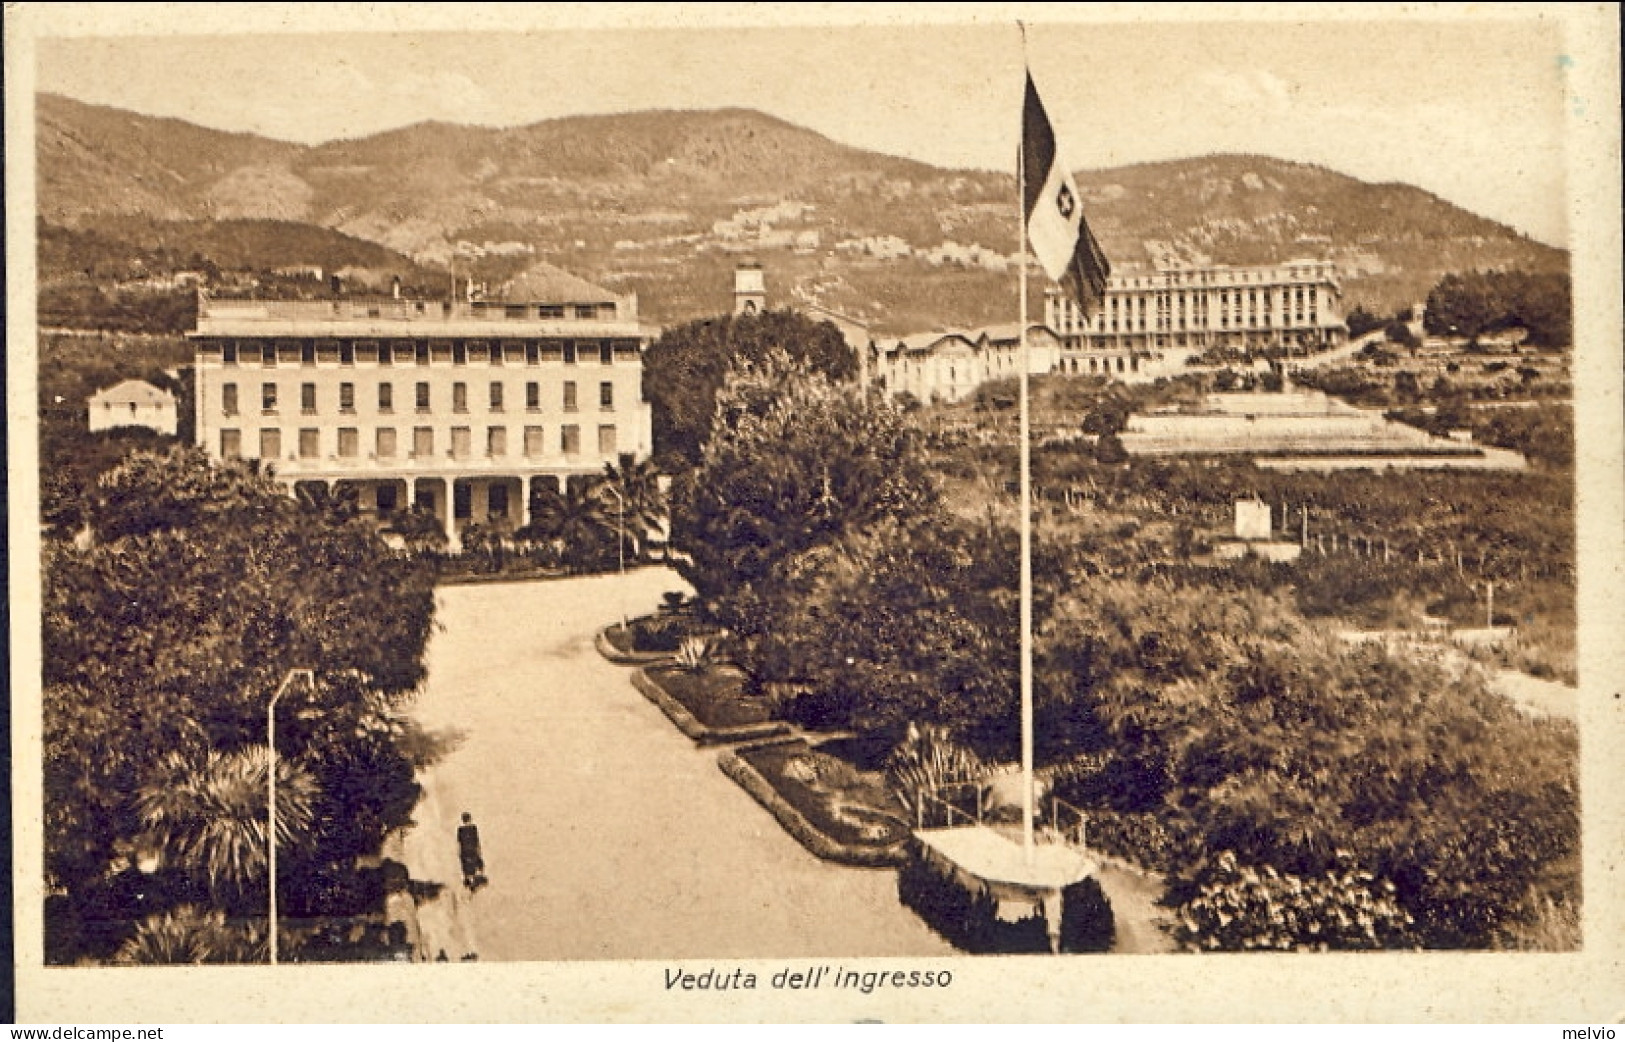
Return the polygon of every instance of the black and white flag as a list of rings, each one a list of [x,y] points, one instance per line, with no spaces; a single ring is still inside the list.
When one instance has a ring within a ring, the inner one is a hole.
[[[1026,80],[1023,119],[1022,146],[1024,211],[1028,241],[1045,272],[1073,299],[1086,321],[1103,301],[1110,265],[1084,219],[1081,196],[1072,174],[1058,152],[1053,129],[1029,73]]]

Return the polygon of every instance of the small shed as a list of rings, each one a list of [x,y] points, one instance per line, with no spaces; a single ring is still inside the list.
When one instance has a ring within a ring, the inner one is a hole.
[[[1243,540],[1267,540],[1271,537],[1272,520],[1269,504],[1256,499],[1235,501],[1235,538]]]
[[[131,379],[95,392],[87,399],[88,427],[93,432],[123,427],[142,427],[173,436],[178,432],[178,406],[174,395],[145,381]]]

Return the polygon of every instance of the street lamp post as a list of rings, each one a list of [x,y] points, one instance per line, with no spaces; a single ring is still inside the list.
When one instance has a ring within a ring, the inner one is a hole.
[[[313,670],[296,668],[290,670],[270,700],[267,710],[267,740],[269,755],[268,778],[268,825],[269,961],[274,966],[278,961],[277,853],[277,807],[276,798],[277,750],[275,736],[275,710],[277,703],[295,679],[302,679],[314,686]]]
[[[625,556],[624,551],[625,533],[624,526],[625,502],[623,493],[613,485],[607,484],[602,486],[617,499],[618,512],[617,517],[617,534],[618,570],[620,577],[624,580],[625,572]],[[623,635],[628,629],[628,624],[624,608],[621,614]]]

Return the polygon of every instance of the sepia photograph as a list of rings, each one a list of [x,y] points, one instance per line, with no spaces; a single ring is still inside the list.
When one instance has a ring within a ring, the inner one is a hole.
[[[1618,13],[1615,5],[1214,5],[1210,10],[1122,5],[563,5],[14,5],[7,5],[8,399],[18,1016],[24,1020],[1530,1020],[1610,1023],[1620,1018],[1619,590],[1622,547]]]

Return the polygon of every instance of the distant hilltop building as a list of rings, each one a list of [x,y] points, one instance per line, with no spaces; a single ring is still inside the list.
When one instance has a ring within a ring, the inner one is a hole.
[[[178,429],[178,406],[174,395],[147,382],[133,379],[124,381],[94,393],[87,398],[88,428],[93,432],[125,427],[139,427],[174,436]]]
[[[1092,320],[1085,322],[1071,301],[1052,288],[1046,299],[1046,323],[1061,337],[1060,371],[1082,374],[1104,371],[1115,358],[1134,360],[1166,357],[1169,352],[1200,352],[1219,347],[1240,350],[1319,351],[1340,345],[1346,337],[1340,282],[1332,262],[1303,260],[1273,266],[1173,268],[1149,274],[1122,274],[1110,278],[1104,303]]]
[[[737,266],[735,273],[735,280],[733,313],[737,315],[757,315],[765,311],[767,306],[765,282],[765,276],[761,263],[747,262]]]
[[[498,299],[417,300],[389,297],[324,301],[217,300],[200,295],[195,333],[198,443],[216,457],[258,459],[293,490],[302,482],[355,484],[362,509],[383,515],[415,505],[434,511],[455,547],[464,522],[528,524],[532,491],[542,483],[561,488],[569,476],[601,473],[606,463],[625,463],[651,454],[650,409],[642,397],[643,352],[659,331],[638,321],[636,296],[619,296],[545,263],[511,281]]]

